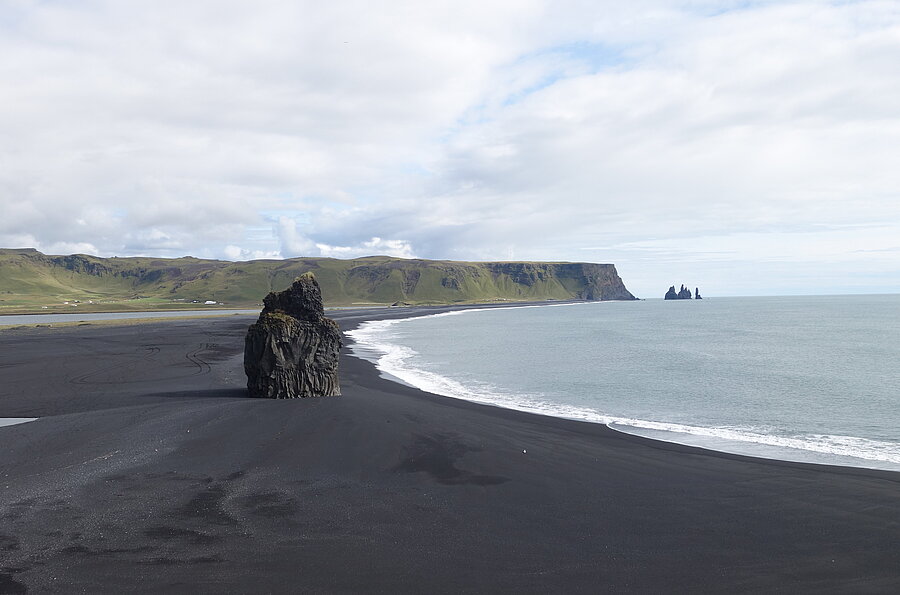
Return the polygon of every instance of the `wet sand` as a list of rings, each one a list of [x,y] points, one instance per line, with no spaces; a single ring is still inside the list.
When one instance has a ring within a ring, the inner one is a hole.
[[[900,588],[900,474],[750,459],[622,435],[599,425],[549,418],[443,398],[381,379],[371,364],[346,355],[341,362],[342,397],[285,401],[247,399],[242,364],[243,333],[253,317],[218,318],[122,325],[0,330],[0,417],[41,417],[35,422],[0,428],[0,593],[29,592],[515,592],[786,592],[896,593]],[[362,319],[407,315],[407,311],[330,312],[346,330]]]

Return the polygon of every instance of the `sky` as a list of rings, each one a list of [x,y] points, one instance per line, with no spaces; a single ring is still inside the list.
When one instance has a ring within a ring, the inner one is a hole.
[[[303,256],[355,257],[374,254],[452,260],[556,260],[614,263],[629,289],[640,297],[661,297],[670,284],[698,286],[706,296],[867,293],[900,293],[900,1],[829,2],[525,0],[340,1],[1,0],[0,22],[0,247],[34,247],[48,254],[184,256],[238,260]]]

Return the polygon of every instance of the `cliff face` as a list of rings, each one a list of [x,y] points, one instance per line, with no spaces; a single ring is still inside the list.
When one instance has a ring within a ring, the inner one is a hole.
[[[614,265],[608,264],[596,264],[584,263],[571,265],[558,265],[564,272],[571,270],[571,277],[576,283],[580,281],[584,282],[584,288],[578,292],[578,298],[594,301],[617,300],[635,300],[636,298],[627,290]]]
[[[216,301],[236,306],[258,304],[260,295],[288,287],[295,278],[307,272],[314,272],[330,305],[389,304],[402,301],[413,304],[566,299],[604,300],[634,300],[612,264],[524,262],[466,262],[401,259],[377,256],[348,260],[313,258],[227,262],[186,257],[175,259],[149,258],[100,258],[86,255],[48,256],[31,249],[0,251],[0,292],[28,296],[30,303],[53,303],[60,300],[134,296],[168,302]]]

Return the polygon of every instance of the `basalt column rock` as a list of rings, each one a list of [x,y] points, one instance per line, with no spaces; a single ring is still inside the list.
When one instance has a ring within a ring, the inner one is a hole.
[[[679,291],[677,293],[673,284],[666,293],[663,299],[670,300],[692,299],[692,295],[689,289],[682,284]],[[697,294],[699,300],[699,291]]]
[[[300,277],[285,291],[269,293],[264,300],[264,307],[257,322],[249,327],[245,340],[244,368],[248,378],[248,389],[252,397],[279,398],[294,398],[341,395],[338,377],[339,352],[342,345],[340,331],[336,322],[325,317],[320,287],[314,277],[307,273]]]

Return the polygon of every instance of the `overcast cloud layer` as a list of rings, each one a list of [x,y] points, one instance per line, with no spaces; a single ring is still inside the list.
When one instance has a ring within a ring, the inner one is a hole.
[[[0,9],[0,247],[36,247],[46,253],[183,256],[235,259],[321,255],[343,258],[371,254],[474,260],[561,260],[615,262],[628,286],[641,297],[659,297],[671,283],[698,285],[710,295],[900,291],[900,2],[704,2],[498,1],[352,2],[5,0]]]

